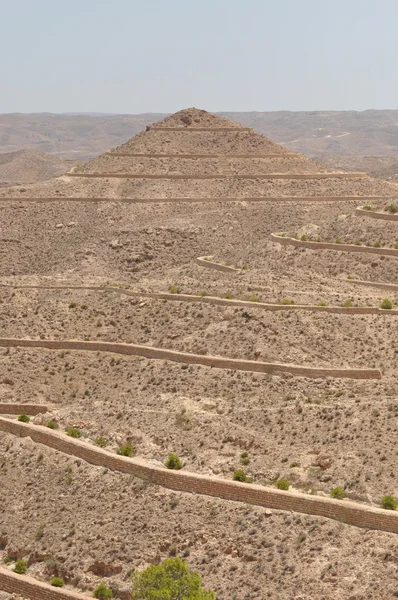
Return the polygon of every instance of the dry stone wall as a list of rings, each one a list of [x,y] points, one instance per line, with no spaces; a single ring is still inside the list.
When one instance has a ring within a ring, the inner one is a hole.
[[[397,214],[386,212],[375,211],[365,210],[359,206],[355,211],[355,214],[359,216],[365,216],[370,218],[377,219],[393,221],[398,221],[398,214]]]
[[[350,252],[374,254],[394,257],[398,259],[398,250],[390,248],[377,248],[365,246],[359,246],[352,244],[340,244],[325,242],[302,241],[291,237],[282,237],[275,234],[271,234],[271,239],[275,242],[285,245],[290,245],[307,248],[314,250],[332,250],[344,252]]]
[[[45,405],[32,404],[14,403],[0,403],[0,414],[12,415],[16,415],[25,414],[34,416],[41,413],[46,413],[48,409]]]
[[[383,200],[383,197],[367,196],[357,197],[359,196],[283,196],[233,197],[192,198],[186,197],[164,198],[110,198],[104,197],[100,198],[88,197],[52,197],[34,198],[20,196],[22,197],[0,197],[0,202],[9,203],[7,202],[46,203],[104,203],[113,202],[130,204],[147,203],[175,203],[179,202],[188,203],[237,202],[276,202],[280,203],[295,202],[311,203],[338,202],[350,202],[358,201],[358,199],[372,201]]]
[[[385,282],[377,282],[361,280],[357,280],[351,279],[353,280],[348,280],[350,284],[355,284],[355,285],[376,287],[376,288],[389,290],[398,292],[398,284],[396,284]]]
[[[161,359],[186,364],[199,365],[217,368],[270,374],[275,375],[285,373],[310,378],[325,378],[329,377],[355,379],[381,379],[382,375],[379,369],[332,368],[310,367],[279,363],[267,363],[258,361],[227,358],[194,354],[133,344],[69,340],[55,340],[0,338],[0,347],[11,347],[38,348],[50,350],[69,350],[106,352],[143,357],[150,359]]]
[[[29,437],[35,442],[40,443],[69,455],[75,456],[91,464],[108,468],[112,470],[130,474],[153,484],[177,491],[206,495],[274,509],[291,511],[334,519],[350,525],[389,532],[398,533],[398,513],[364,505],[346,500],[338,500],[296,492],[287,492],[257,485],[225,480],[213,477],[181,471],[175,471],[153,465],[142,460],[129,458],[110,453],[81,440],[70,438],[64,434],[41,427],[0,418],[0,430],[21,437]]]
[[[0,590],[11,594],[15,594],[24,598],[28,598],[32,600],[87,600],[87,598],[92,597],[85,594],[74,592],[68,590],[57,588],[34,579],[25,575],[18,575],[10,571],[0,567]]]
[[[64,175],[68,177],[93,178],[114,178],[137,179],[160,180],[164,179],[169,180],[211,180],[234,179],[252,179],[273,180],[277,179],[296,180],[304,180],[343,179],[368,179],[367,174],[358,172],[350,173],[309,173],[305,174],[301,173],[279,173],[257,174],[197,174],[193,175],[173,174],[147,174],[141,173],[137,174],[127,173],[93,173],[69,172]]]

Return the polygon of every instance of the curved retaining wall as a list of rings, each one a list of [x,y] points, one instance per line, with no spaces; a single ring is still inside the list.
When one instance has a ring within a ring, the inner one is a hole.
[[[371,218],[385,220],[394,221],[398,221],[398,214],[391,213],[387,212],[374,211],[366,210],[360,207],[356,207],[355,214],[361,216],[365,216]]]
[[[281,237],[275,234],[271,234],[271,239],[275,242],[277,242],[283,245],[291,245],[308,248],[312,250],[318,250],[325,249],[346,252],[367,253],[388,256],[398,258],[398,250],[390,248],[376,248],[365,246],[359,246],[352,244],[341,244],[322,242],[301,241],[291,237]]]
[[[194,260],[200,266],[211,269],[229,273],[243,273],[244,271],[238,268],[229,266],[214,262],[210,260],[206,260],[205,257],[199,257]]]
[[[212,180],[235,179],[243,179],[252,180],[256,179],[269,180],[280,179],[289,180],[312,180],[335,179],[359,179],[368,178],[368,174],[359,172],[349,173],[310,173],[306,174],[290,173],[248,174],[213,174],[191,175],[169,174],[156,175],[152,174],[109,173],[82,173],[68,172],[63,176],[86,178],[111,178],[134,179],[159,180]]]
[[[70,438],[64,434],[41,427],[0,418],[0,430],[21,437],[29,437],[35,442],[40,443],[69,455],[75,456],[93,465],[105,467],[111,470],[130,474],[153,484],[178,491],[205,495],[281,510],[292,511],[334,519],[355,526],[398,533],[398,513],[368,506],[354,502],[322,497],[296,492],[287,492],[268,487],[225,480],[214,477],[182,471],[175,471],[153,465],[141,459],[123,457],[109,452],[81,440]]]
[[[283,196],[271,197],[237,197],[233,198],[225,197],[201,198],[134,198],[88,198],[59,197],[33,198],[21,196],[22,197],[0,197],[0,202],[62,203],[70,202],[105,203],[130,203],[134,204],[147,203],[201,203],[224,202],[308,202],[344,202],[359,201],[357,199],[373,201],[384,199],[381,197],[335,196],[291,196],[287,197]]]
[[[0,567],[0,590],[11,594],[15,594],[24,598],[28,598],[32,600],[86,600],[92,596],[63,589],[54,587],[48,584],[46,584],[26,575],[19,575],[10,571]]]
[[[354,280],[347,280],[347,283],[351,283],[362,286],[370,287],[374,287],[398,292],[398,284],[379,282],[368,281],[362,280],[356,280],[352,279]]]
[[[188,294],[176,294],[157,292],[136,291],[120,288],[104,286],[66,286],[60,285],[56,286],[25,285],[20,285],[14,286],[0,283],[0,288],[21,289],[30,289],[73,290],[111,292],[134,297],[145,297],[170,301],[175,301],[195,303],[204,303],[223,306],[234,306],[244,308],[265,310],[273,312],[280,311],[298,311],[302,310],[310,312],[323,312],[339,314],[361,315],[365,314],[378,315],[398,315],[398,309],[385,310],[375,307],[359,307],[327,306],[309,305],[299,304],[287,305],[275,303],[253,302],[246,300],[220,298],[212,296],[199,296]],[[352,280],[353,283],[361,283],[364,285],[368,282],[360,282]],[[398,290],[398,285],[391,288]],[[209,261],[204,261],[208,267]]]
[[[43,405],[34,404],[0,403],[0,414],[15,415],[26,414],[34,416],[40,413],[46,413],[48,410],[47,406]]]
[[[108,352],[126,355],[138,356],[150,359],[161,359],[186,364],[199,365],[223,369],[274,374],[287,373],[297,376],[312,378],[324,378],[329,377],[355,379],[381,379],[381,371],[377,369],[354,369],[322,368],[301,366],[278,363],[268,363],[250,360],[244,360],[194,354],[133,344],[105,342],[62,340],[41,340],[6,338],[0,338],[0,347],[12,347],[39,348],[51,350],[71,350]]]

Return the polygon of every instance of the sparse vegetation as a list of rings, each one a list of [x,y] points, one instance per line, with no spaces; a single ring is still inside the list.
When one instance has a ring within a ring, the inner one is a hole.
[[[387,298],[385,298],[381,303],[380,307],[381,309],[390,310],[394,307],[393,306],[392,301]]]
[[[341,487],[337,486],[332,489],[330,494],[332,498],[339,499],[344,499],[346,495],[345,490]]]
[[[294,304],[293,300],[292,300],[288,298],[283,298],[281,302],[281,304],[286,305],[292,305]]]
[[[340,237],[336,237],[335,242],[337,244],[341,244],[342,242],[341,238]]]
[[[130,443],[126,443],[118,448],[117,453],[117,454],[122,456],[129,457],[133,456],[133,452],[134,453],[132,445]]]
[[[351,299],[349,298],[348,298],[344,301],[343,306],[343,307],[350,308],[352,308],[353,307],[353,303]]]
[[[246,466],[250,463],[250,459],[248,453],[246,452],[242,452],[240,456],[240,461],[242,465]]]
[[[387,206],[386,210],[392,214],[396,213],[397,211],[398,210],[396,205],[392,203],[391,204]]]
[[[108,445],[108,441],[104,436],[100,436],[96,438],[95,443],[97,445],[102,448],[106,447]]]
[[[28,565],[27,561],[26,561],[21,558],[19,558],[16,562],[16,563],[13,569],[12,569],[15,573],[20,574],[25,574],[27,571]]]
[[[275,487],[280,490],[286,491],[289,490],[290,484],[290,482],[286,479],[282,477],[283,478],[279,478],[275,483]]]
[[[305,234],[301,235],[301,236],[300,240],[304,242],[309,240],[308,239],[308,238],[306,234]]]
[[[381,246],[380,241],[374,241],[372,245],[375,248],[380,248]]]
[[[398,505],[397,501],[394,496],[390,495],[385,495],[382,500],[381,504],[384,509],[391,510],[396,510]]]
[[[59,428],[59,426],[57,422],[53,419],[51,419],[46,423],[46,427],[47,427],[54,430]]]
[[[325,301],[319,301],[318,303],[317,301],[317,306],[328,306],[328,303]]]
[[[372,206],[370,205],[366,205],[362,207],[362,209],[368,211],[372,211],[374,210]]]
[[[168,469],[177,470],[181,469],[183,465],[180,459],[176,454],[172,453],[171,452],[165,462],[165,465]]]
[[[112,590],[103,583],[100,583],[95,589],[93,593],[93,597],[99,600],[107,600],[113,598],[113,594]]]
[[[253,294],[253,295],[249,297],[249,302],[260,302],[260,299],[257,294]]]
[[[247,481],[247,477],[245,471],[242,469],[238,469],[234,472],[233,477],[233,479],[234,481],[245,482]]]
[[[28,415],[24,414],[20,414],[18,417],[18,421],[20,422],[29,423],[30,421],[30,417]]]
[[[50,585],[54,586],[59,588],[64,587],[65,584],[63,579],[55,576],[50,581]]]
[[[80,430],[74,427],[69,427],[66,432],[67,435],[73,438],[79,438],[81,437],[81,433]]]
[[[73,309],[77,307],[77,303],[75,302],[71,302],[69,305],[69,309]]]
[[[224,298],[227,299],[233,299],[233,297],[231,293],[232,292],[227,291],[224,295]]]
[[[169,292],[172,294],[179,294],[180,292],[180,290],[177,285],[171,285],[169,289]]]

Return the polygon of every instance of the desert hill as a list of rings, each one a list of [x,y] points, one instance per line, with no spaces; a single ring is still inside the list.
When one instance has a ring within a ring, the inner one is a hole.
[[[385,207],[396,203],[396,185],[325,167],[219,115],[191,108],[155,123],[130,140],[53,180],[0,191],[0,257],[0,475],[4,492],[0,521],[0,553],[9,569],[20,556],[28,561],[28,574],[47,583],[54,574],[64,578],[68,590],[89,595],[101,580],[111,587],[116,598],[127,600],[131,572],[171,556],[182,556],[217,593],[218,600],[347,598],[385,600],[398,594],[394,562],[398,552],[398,513],[380,507],[386,494],[398,498],[394,448],[397,442],[396,325],[398,302],[396,256],[378,253],[398,242],[398,223]],[[240,468],[251,483],[235,483],[240,502],[231,499],[229,488],[212,495],[209,481],[225,486]],[[323,241],[361,242],[362,252],[323,247]],[[183,464],[179,472],[161,468],[170,453],[177,453]],[[171,487],[168,478],[192,474],[191,489]],[[39,406],[27,424],[16,420],[31,404]],[[129,460],[119,454],[128,444],[135,455]],[[279,479],[286,479],[290,490],[275,490]],[[373,204],[367,214],[355,212],[358,205]],[[122,472],[121,464],[135,465],[136,472]],[[378,309],[387,296],[392,308]],[[269,493],[276,504],[258,500]],[[335,488],[344,499],[330,498]]]
[[[19,151],[0,154],[0,187],[10,186],[17,184],[29,184],[54,178],[69,170],[73,167],[74,162],[69,161],[47,154],[34,150],[23,149]]]
[[[256,131],[269,137],[292,151],[302,152],[307,155],[368,156],[392,156],[398,154],[398,141],[397,134],[398,110],[368,110],[363,112],[351,111],[327,111],[295,112],[287,111],[265,112],[224,112],[219,115],[237,122],[246,127],[253,127]],[[68,158],[88,159],[100,154],[110,148],[117,147],[152,123],[164,118],[166,114],[113,115],[61,114],[39,113],[41,114],[0,114],[0,147],[2,152],[10,152],[26,148],[30,148]]]

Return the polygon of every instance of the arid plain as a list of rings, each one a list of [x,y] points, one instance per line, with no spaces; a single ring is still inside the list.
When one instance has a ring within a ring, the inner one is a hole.
[[[199,109],[187,109],[158,122],[122,145],[53,179],[0,190],[0,406],[7,404],[0,419],[0,475],[1,479],[0,548],[7,569],[20,556],[29,562],[28,575],[47,583],[54,574],[63,577],[69,590],[89,597],[99,581],[106,581],[117,598],[128,599],[130,573],[169,556],[182,556],[221,600],[272,599],[289,600],[386,599],[398,596],[398,514],[380,507],[386,493],[398,497],[396,458],[398,400],[397,379],[398,257],[397,184],[326,166],[288,150],[246,127]],[[235,470],[243,468],[249,482],[234,484],[233,490],[247,490],[244,502],[231,500],[230,490],[210,496],[204,482],[191,491],[116,470],[105,461],[96,465],[82,458],[81,447],[97,448],[98,437],[107,441],[103,452],[116,457],[117,449],[128,443],[135,449],[132,460],[160,470],[170,452],[181,457],[184,471],[231,483]],[[82,432],[74,453],[54,449],[70,426]],[[28,425],[16,421],[25,405],[38,405]],[[274,483],[284,477],[290,484],[289,491],[277,492]],[[330,498],[335,487],[344,489],[345,500]],[[262,499],[258,486],[271,493],[272,503]],[[142,348],[164,350],[158,359]],[[57,433],[46,427],[50,420],[58,425]],[[32,432],[45,432],[39,443]],[[387,298],[392,307],[379,308]],[[14,436],[8,424],[20,428]]]

